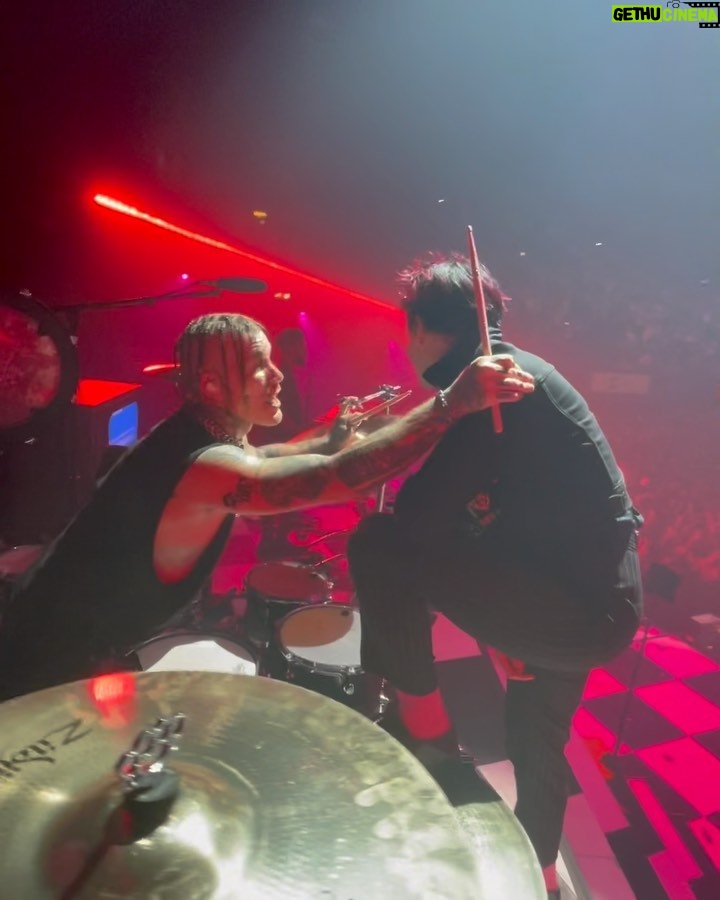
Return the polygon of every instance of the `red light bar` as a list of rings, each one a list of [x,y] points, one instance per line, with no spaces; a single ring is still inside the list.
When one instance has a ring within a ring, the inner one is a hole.
[[[178,226],[103,194],[96,194],[93,199],[100,206],[140,220],[183,237],[232,254],[303,280],[313,285],[339,292],[358,300],[378,306],[400,314],[399,308],[355,291],[347,289],[307,273],[302,272],[280,263],[237,248],[225,243]]]

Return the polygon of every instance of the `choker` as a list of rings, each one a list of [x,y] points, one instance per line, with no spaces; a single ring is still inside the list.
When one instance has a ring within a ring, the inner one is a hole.
[[[214,438],[220,442],[232,445],[242,450],[246,449],[245,439],[231,436],[223,427],[214,420],[204,415],[198,411],[192,410],[193,416],[206,431]]]

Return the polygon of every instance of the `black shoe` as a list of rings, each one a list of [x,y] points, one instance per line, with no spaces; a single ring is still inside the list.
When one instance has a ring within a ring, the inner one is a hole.
[[[402,722],[399,716],[396,703],[390,702],[383,715],[376,720],[376,724],[406,747],[426,769],[441,788],[452,805],[456,807],[496,799],[496,794],[475,771],[475,759],[459,745],[453,729],[433,740],[423,740],[413,737]]]

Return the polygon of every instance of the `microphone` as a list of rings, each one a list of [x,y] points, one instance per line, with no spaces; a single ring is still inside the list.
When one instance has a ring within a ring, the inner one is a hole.
[[[268,290],[268,285],[262,280],[239,277],[225,277],[211,280],[205,283],[211,284],[220,290],[238,293],[260,293]]]

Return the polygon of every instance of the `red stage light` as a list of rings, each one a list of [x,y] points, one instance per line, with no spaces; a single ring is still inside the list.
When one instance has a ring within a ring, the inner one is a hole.
[[[113,706],[124,705],[135,696],[135,681],[133,675],[128,672],[119,672],[98,676],[90,680],[89,687],[90,695],[93,701],[104,712]]]
[[[95,407],[142,387],[142,384],[110,381],[98,379],[80,379],[74,402],[77,406]]]
[[[172,363],[160,363],[158,364],[152,364],[145,366],[142,370],[143,374],[154,374],[158,375],[174,373],[179,370],[179,365]]]
[[[247,251],[241,250],[228,244],[178,226],[103,194],[95,194],[92,200],[100,206],[140,220],[183,237],[232,254],[253,262],[301,279],[315,286],[341,293],[363,302],[373,304],[401,316],[401,310],[397,307],[352,290],[340,286],[283,264]]]

